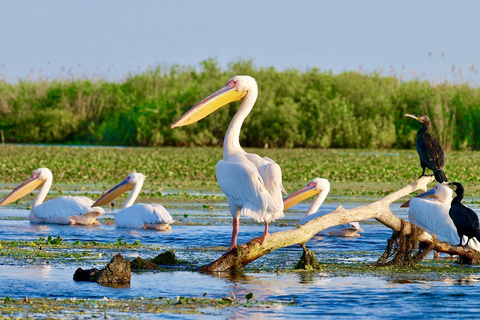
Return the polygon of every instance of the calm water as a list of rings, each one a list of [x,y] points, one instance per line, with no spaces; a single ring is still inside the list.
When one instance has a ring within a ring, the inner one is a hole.
[[[111,288],[92,283],[78,283],[72,280],[73,273],[79,267],[102,267],[114,253],[105,252],[104,259],[93,261],[74,260],[55,266],[33,261],[20,261],[0,256],[0,297],[22,298],[29,297],[112,299],[144,297],[148,298],[186,296],[201,297],[205,292],[209,298],[219,298],[234,295],[241,298],[252,291],[256,299],[283,302],[296,301],[295,305],[275,305],[271,307],[237,308],[207,311],[207,315],[222,318],[245,318],[254,316],[260,319],[281,318],[398,318],[477,318],[478,304],[480,296],[480,274],[470,272],[452,279],[435,276],[430,280],[414,275],[340,276],[319,272],[297,273],[254,272],[248,271],[242,274],[217,273],[212,275],[189,271],[155,272],[133,273],[130,286],[125,288]],[[171,231],[136,230],[120,229],[107,225],[94,227],[45,225],[30,224],[28,220],[11,218],[26,218],[29,211],[0,208],[0,240],[37,240],[41,237],[60,236],[66,241],[86,241],[115,242],[120,238],[130,243],[137,241],[149,245],[150,249],[125,251],[125,255],[132,257],[139,255],[145,258],[150,258],[166,249],[174,249],[179,259],[194,261],[200,266],[218,257],[219,251],[200,251],[194,249],[221,246],[228,246],[231,234],[230,215],[225,209],[212,211],[204,209],[199,205],[190,210],[170,209],[174,218],[189,221],[212,223],[206,226],[174,225]],[[373,262],[380,256],[392,231],[374,221],[367,221],[361,225],[365,231],[358,238],[344,238],[325,236],[315,236],[307,245],[316,255],[318,260],[345,263],[357,261]],[[276,251],[252,263],[252,267],[289,269],[297,262],[301,254],[301,247],[293,246]],[[250,223],[242,219],[238,243],[242,243],[262,233],[264,226]],[[297,205],[294,211],[287,212],[287,226],[271,226],[271,232],[286,230],[292,227],[291,223],[302,216],[309,205]],[[404,219],[407,212],[395,204],[391,210]],[[332,211],[338,204],[326,204],[321,209]],[[347,208],[359,205],[341,203]],[[156,315],[138,315],[146,319]],[[111,211],[106,217],[114,217]],[[169,316],[178,319],[178,314]],[[164,314],[160,317],[170,317]]]

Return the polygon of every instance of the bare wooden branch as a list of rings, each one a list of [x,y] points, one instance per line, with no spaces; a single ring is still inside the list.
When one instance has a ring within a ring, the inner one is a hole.
[[[208,265],[199,269],[204,272],[230,271],[242,268],[251,262],[277,249],[297,244],[304,244],[310,240],[314,235],[323,230],[334,226],[357,221],[361,221],[373,218],[395,231],[399,231],[402,227],[402,220],[393,214],[389,207],[393,202],[417,190],[427,190],[427,184],[433,182],[435,178],[428,176],[423,176],[413,183],[395,192],[376,202],[347,210],[340,206],[330,213],[312,220],[302,225],[290,230],[274,233],[269,236],[262,246],[257,241],[251,240],[244,247],[240,246],[235,250],[223,255],[219,259]],[[469,258],[474,259],[478,256],[475,251],[453,246],[444,242],[437,241],[434,247],[436,251],[452,254],[457,254]],[[419,240],[428,244],[432,244],[435,238],[425,231],[420,235]],[[406,221],[404,229],[405,234],[410,234],[410,230],[411,224]]]

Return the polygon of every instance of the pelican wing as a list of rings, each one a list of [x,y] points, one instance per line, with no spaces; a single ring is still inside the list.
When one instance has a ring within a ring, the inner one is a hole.
[[[269,222],[284,216],[283,211],[283,201],[278,202],[269,192],[266,188],[267,183],[265,182],[256,166],[248,159],[243,155],[237,154],[228,158],[228,160],[220,160],[216,166],[216,174],[220,187],[227,197],[230,205],[234,204],[238,208],[242,208],[240,214],[253,218],[258,222]],[[281,200],[281,192],[279,191],[280,198]]]
[[[265,187],[270,193],[274,197],[281,192],[288,194],[282,184],[282,174],[280,166],[275,162],[271,159],[267,157],[261,157],[256,154],[248,153],[244,156],[254,164],[264,181]]]
[[[143,228],[145,224],[169,224],[174,222],[171,216],[166,209],[162,206],[158,204],[147,204],[141,203],[139,204],[135,204],[131,206],[121,210],[117,213],[115,215],[114,219],[115,223],[118,227],[133,228]]]
[[[457,230],[452,220],[449,215],[450,206],[444,204],[439,201],[419,198],[414,198],[410,200],[409,221],[423,228],[430,233],[434,234],[439,240],[447,242],[453,245],[457,245],[460,243],[460,239],[457,233]]]
[[[32,212],[38,219],[46,219],[67,218],[75,216],[90,215],[97,217],[104,214],[106,212],[100,207],[92,207],[94,201],[86,197],[78,196],[62,196],[43,203],[33,208],[32,207]]]

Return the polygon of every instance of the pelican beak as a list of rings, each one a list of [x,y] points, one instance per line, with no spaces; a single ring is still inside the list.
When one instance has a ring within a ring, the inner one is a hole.
[[[420,118],[416,116],[411,114],[405,114],[405,116],[410,117],[418,121],[419,119]]]
[[[308,198],[316,195],[322,191],[323,190],[317,190],[316,187],[317,183],[313,181],[305,186],[304,187],[293,193],[291,195],[284,199],[284,210],[286,210]]]
[[[92,207],[105,205],[113,201],[119,197],[122,194],[128,191],[132,190],[134,185],[130,183],[129,184],[127,180],[124,180],[119,184],[105,193],[105,194],[92,205]]]
[[[239,92],[235,87],[231,86],[229,81],[229,83],[223,87],[207,97],[193,107],[180,117],[176,122],[171,125],[171,129],[176,127],[185,126],[196,122],[204,118],[218,109],[227,104],[231,102],[237,101],[243,98],[247,93],[247,91]]]
[[[435,193],[435,189],[431,189],[423,193],[416,196],[415,198],[436,198]],[[400,206],[401,208],[405,207],[409,207],[410,200]]]
[[[29,178],[16,188],[1,202],[0,201],[0,206],[3,206],[11,203],[21,198],[35,189],[45,182],[44,181],[40,179],[40,173],[38,172],[34,172]]]

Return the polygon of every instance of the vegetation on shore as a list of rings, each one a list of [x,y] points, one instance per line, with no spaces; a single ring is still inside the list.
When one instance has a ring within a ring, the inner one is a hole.
[[[238,107],[238,103],[229,104],[195,125],[171,130],[170,126],[178,117],[203,98],[225,84],[228,79],[237,74],[249,74],[258,80],[259,94],[256,106],[243,125],[241,138],[243,146],[256,147],[270,146],[279,147],[347,148],[410,148],[414,145],[419,123],[405,117],[405,113],[425,113],[431,116],[434,134],[447,150],[480,149],[480,88],[467,84],[433,83],[417,80],[403,82],[402,77],[384,76],[378,73],[366,74],[355,72],[346,72],[336,75],[313,68],[303,72],[296,70],[277,71],[273,68],[257,68],[249,61],[239,60],[232,63],[223,71],[215,60],[202,61],[199,68],[184,66],[159,67],[128,77],[120,83],[82,79],[65,79],[22,81],[12,84],[0,80],[0,126],[6,142],[147,146],[184,145],[220,145],[231,117]]]

